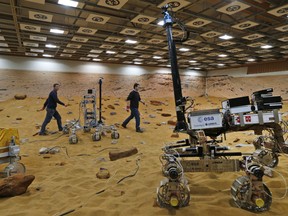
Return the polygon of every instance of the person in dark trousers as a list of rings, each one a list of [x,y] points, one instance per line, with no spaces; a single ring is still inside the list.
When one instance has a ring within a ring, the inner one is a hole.
[[[141,98],[139,92],[138,93],[140,85],[137,83],[135,83],[133,87],[134,88],[133,91],[131,91],[127,98],[127,105],[126,109],[128,113],[130,108],[131,113],[129,117],[122,123],[122,127],[126,128],[128,123],[135,117],[136,123],[136,132],[142,133],[143,131],[140,127],[140,114],[138,109],[139,107],[139,102],[140,102],[145,105],[145,102],[140,100],[142,99]]]
[[[60,115],[56,109],[57,105],[57,103],[67,107],[67,105],[66,105],[58,99],[57,93],[58,89],[59,91],[60,85],[56,83],[56,84],[53,85],[53,89],[50,93],[47,99],[44,104],[42,109],[38,110],[41,111],[43,111],[46,107],[46,111],[47,111],[45,119],[42,125],[40,130],[39,135],[46,135],[46,132],[45,132],[47,124],[51,121],[52,117],[53,117],[57,120],[58,130],[61,131],[63,130],[61,119],[61,117]]]

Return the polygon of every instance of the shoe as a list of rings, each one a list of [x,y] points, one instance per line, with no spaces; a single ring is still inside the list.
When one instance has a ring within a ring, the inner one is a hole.
[[[45,132],[39,132],[38,135],[43,136],[45,136],[49,134],[47,130],[43,131]]]
[[[126,125],[122,124],[121,126],[126,129],[127,128]]]
[[[48,135],[48,134],[44,132],[45,133],[40,133],[39,131],[38,135],[40,136],[44,136]]]
[[[141,133],[145,132],[143,130],[143,129],[140,128],[136,130],[136,132]]]

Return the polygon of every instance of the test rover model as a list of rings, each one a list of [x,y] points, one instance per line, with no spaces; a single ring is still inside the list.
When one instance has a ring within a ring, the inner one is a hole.
[[[71,121],[64,126],[63,132],[68,134],[70,131],[69,142],[70,144],[74,144],[78,143],[78,137],[76,131],[82,128],[85,133],[89,133],[92,129],[96,129],[92,135],[92,141],[100,141],[103,133],[111,132],[111,139],[119,139],[120,135],[117,129],[114,125],[105,125],[102,119],[102,78],[100,78],[98,83],[99,85],[99,116],[97,120],[97,118],[96,89],[88,89],[87,91],[83,96],[79,109],[81,108],[83,113],[83,126],[80,126],[80,119]]]
[[[188,205],[190,200],[190,191],[185,176],[185,172],[236,172],[243,170],[245,175],[239,177],[232,183],[231,190],[231,196],[237,206],[244,209],[255,212],[261,212],[269,210],[272,202],[272,195],[269,189],[262,181],[269,168],[277,166],[278,162],[278,154],[288,152],[283,135],[283,131],[281,125],[283,121],[279,112],[282,107],[282,97],[272,95],[273,89],[271,88],[258,91],[253,93],[251,99],[247,96],[243,97],[229,99],[222,102],[222,107],[218,109],[214,109],[186,112],[188,103],[194,103],[192,97],[182,97],[181,81],[178,70],[176,49],[172,34],[172,27],[175,21],[170,10],[171,6],[168,4],[162,8],[164,16],[164,25],[166,29],[168,45],[170,57],[177,121],[174,131],[184,133],[188,135],[187,139],[168,144],[163,149],[163,154],[161,158],[163,174],[165,178],[157,189],[157,202],[162,207],[183,207]],[[235,152],[231,152],[228,147],[219,145],[226,133],[238,131],[246,131],[253,129],[256,135],[261,135],[254,143],[255,151],[250,153]],[[270,136],[261,134],[265,130],[270,131]]]

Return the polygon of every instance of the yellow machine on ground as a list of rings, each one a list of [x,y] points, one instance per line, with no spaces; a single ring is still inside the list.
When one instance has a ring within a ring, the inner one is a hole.
[[[26,170],[25,165],[19,162],[20,158],[19,154],[20,150],[20,146],[19,135],[18,130],[13,128],[5,129],[7,128],[0,128],[0,165],[3,164],[8,163],[8,164],[4,169],[3,171],[0,171],[0,177],[7,177],[17,173],[25,173]]]

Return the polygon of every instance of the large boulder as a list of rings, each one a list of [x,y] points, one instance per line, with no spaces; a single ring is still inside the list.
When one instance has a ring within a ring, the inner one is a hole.
[[[20,195],[26,192],[26,191],[28,187],[33,181],[35,178],[35,176],[34,175],[30,175],[16,174],[17,175],[10,176],[1,180],[0,181],[0,197],[10,197]]]
[[[26,99],[27,95],[25,94],[17,94],[13,96],[15,97],[14,98],[17,100],[22,100]]]
[[[122,158],[131,156],[138,153],[138,151],[136,147],[131,147],[133,148],[122,150],[113,150],[109,152],[109,157],[111,161],[112,161]]]

